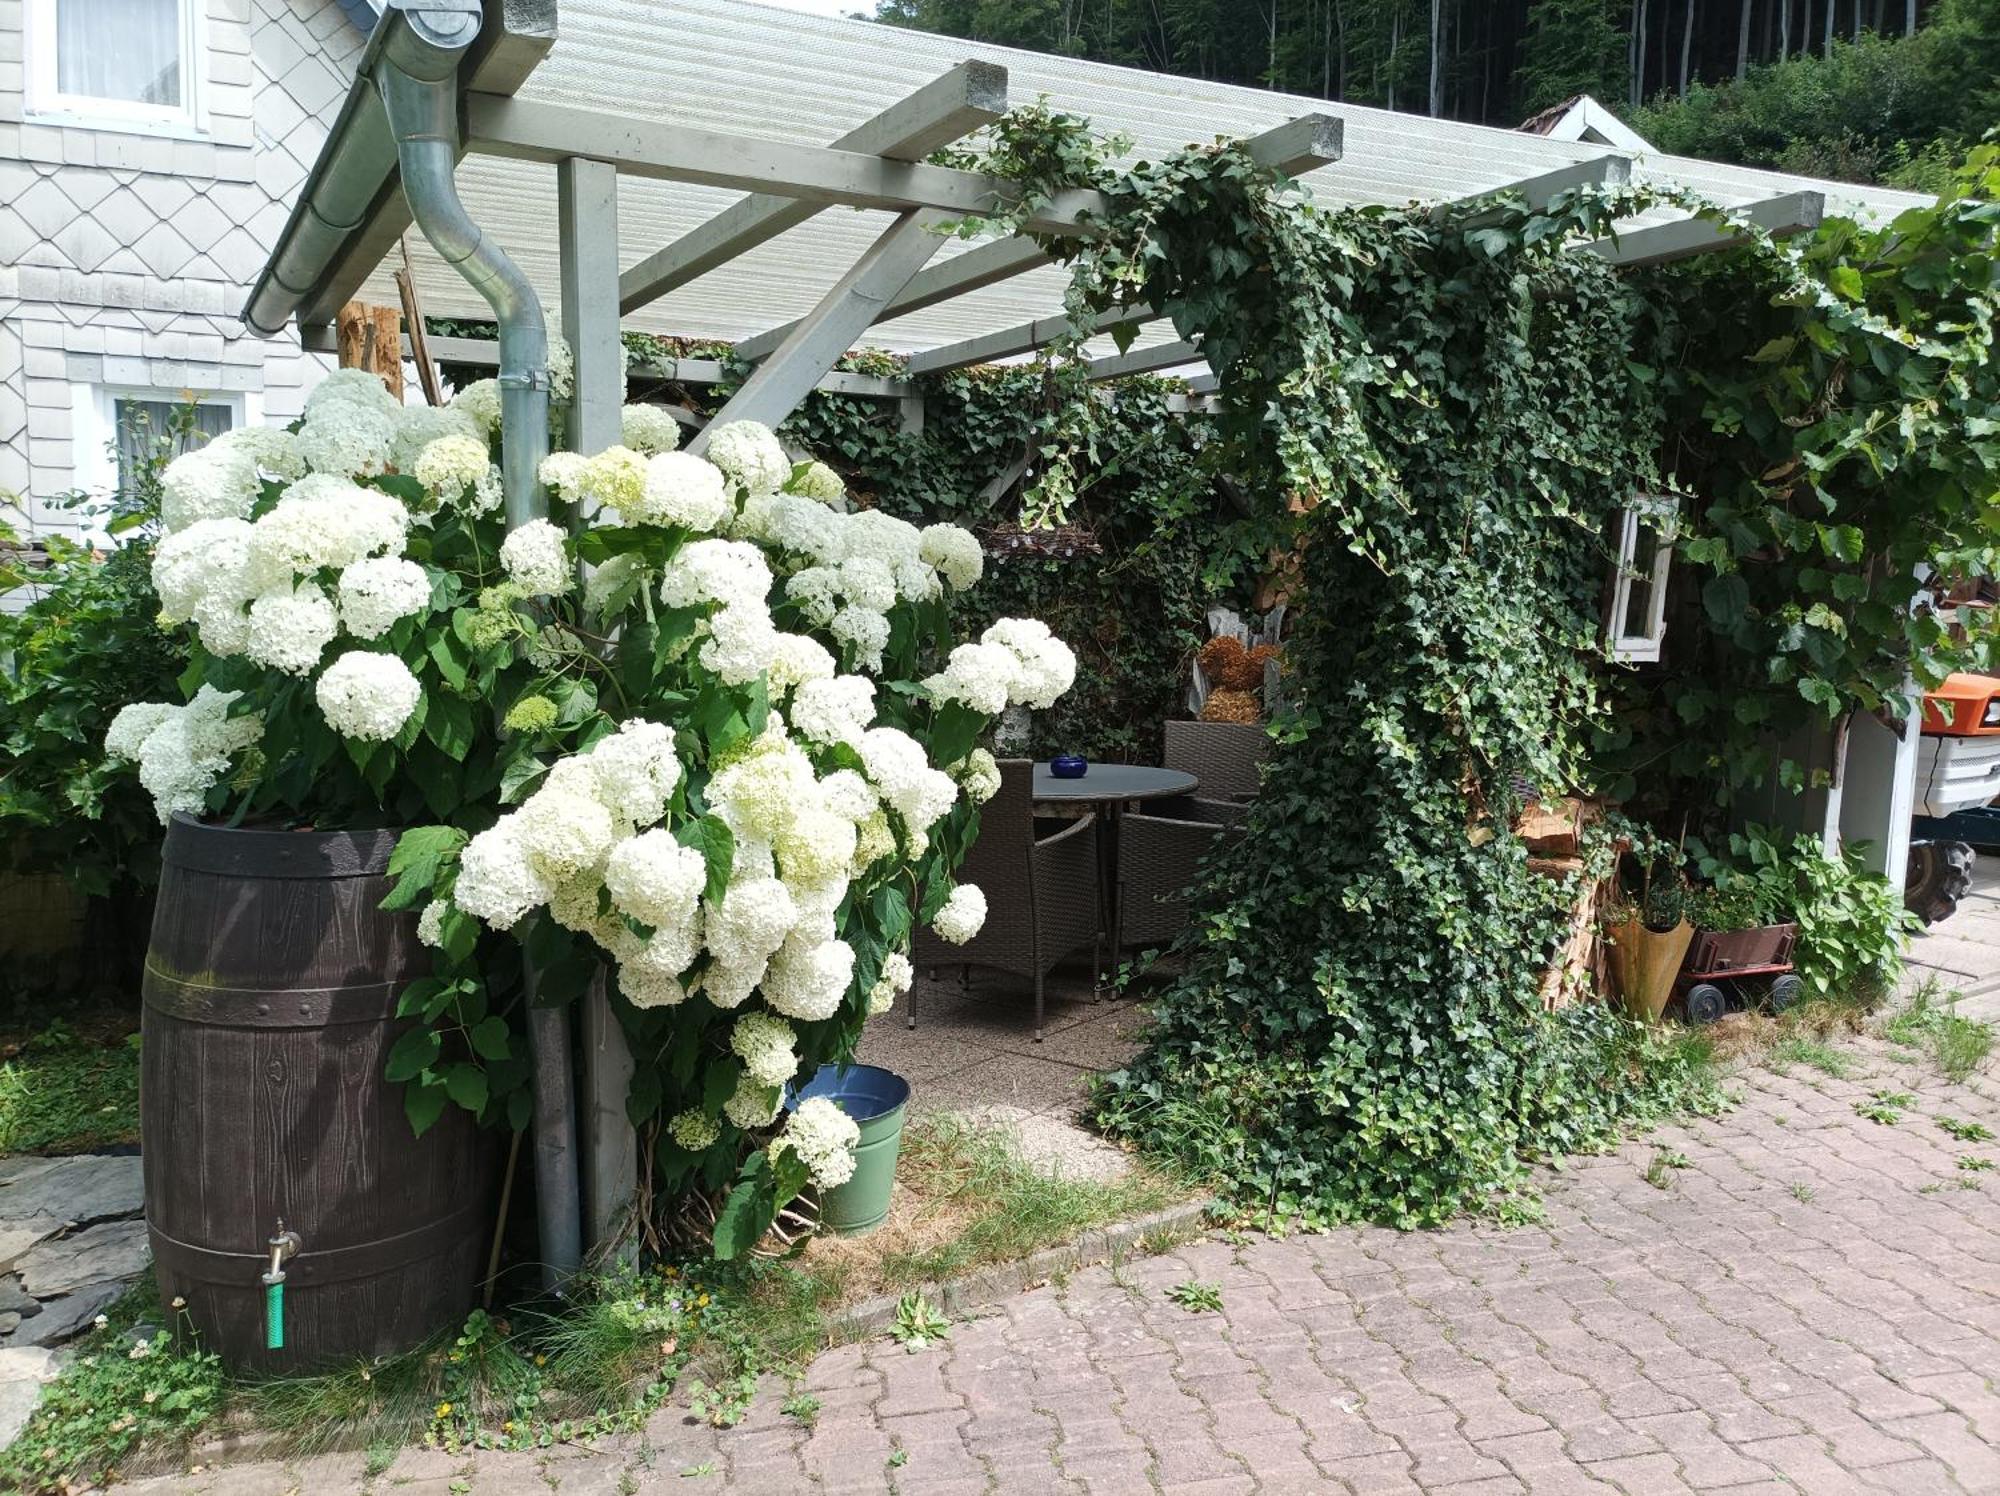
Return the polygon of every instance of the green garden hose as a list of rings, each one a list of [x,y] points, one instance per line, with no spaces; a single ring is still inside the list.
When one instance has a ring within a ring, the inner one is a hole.
[[[266,1283],[266,1303],[267,1349],[275,1350],[284,1348],[284,1283],[282,1279]]]

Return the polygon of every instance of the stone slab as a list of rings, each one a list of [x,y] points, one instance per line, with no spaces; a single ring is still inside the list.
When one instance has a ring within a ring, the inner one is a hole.
[[[125,1292],[127,1285],[121,1281],[91,1283],[71,1293],[44,1301],[40,1315],[25,1321],[6,1343],[9,1348],[44,1346],[59,1344],[83,1332],[96,1318]]]
[[[0,1220],[0,1273],[8,1272],[39,1243],[63,1229],[66,1223],[54,1215],[37,1215],[18,1220]]]
[[[151,1258],[144,1221],[111,1221],[42,1243],[21,1260],[20,1268],[24,1290],[41,1301],[95,1283],[133,1278],[142,1272]]]
[[[25,1220],[49,1214],[78,1227],[137,1214],[143,1209],[142,1161],[135,1155],[77,1155],[0,1186],[0,1222]]]
[[[62,1352],[39,1348],[0,1349],[0,1450],[7,1449],[25,1426],[39,1399],[41,1388],[58,1374],[65,1358]]]
[[[15,1312],[28,1318],[39,1312],[39,1302],[22,1289],[19,1277],[11,1274],[0,1278],[0,1312]]]

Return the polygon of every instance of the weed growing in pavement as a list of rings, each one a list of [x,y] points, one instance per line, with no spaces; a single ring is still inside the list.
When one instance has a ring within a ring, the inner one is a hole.
[[[1961,994],[1955,990],[1944,990],[1935,976],[1928,976],[1912,995],[1909,1003],[1890,1017],[1884,1025],[1884,1034],[1891,1042],[1927,1055],[1948,1078],[1959,1083],[1977,1069],[1991,1051],[1995,1040],[1990,1024],[1961,1016],[1955,1009]]]
[[[809,1429],[815,1426],[823,1404],[819,1397],[803,1391],[795,1391],[786,1399],[781,1409],[782,1413]]]
[[[889,1331],[890,1335],[909,1352],[915,1353],[949,1334],[951,1321],[928,1301],[920,1291],[913,1290],[900,1297]]]
[[[1789,1192],[1794,1199],[1802,1203],[1811,1203],[1815,1197],[1815,1191],[1810,1185],[1802,1181],[1796,1181],[1789,1186]]]
[[[1989,1171],[1995,1169],[1995,1162],[1990,1158],[1968,1155],[1959,1157],[1956,1161],[1956,1167],[1962,1171],[1977,1172]]]
[[[1171,1301],[1190,1313],[1220,1312],[1224,1306],[1219,1285],[1201,1280],[1190,1279],[1168,1289],[1166,1295]]]
[[[713,1384],[700,1380],[693,1381],[690,1396],[690,1409],[696,1418],[716,1428],[729,1428],[740,1422],[749,1410],[757,1387],[757,1376],[754,1371],[744,1370]]]
[[[886,1460],[887,1467],[891,1469],[900,1468],[907,1464],[909,1451],[898,1442]]]
[[[679,1477],[685,1479],[711,1476],[717,1473],[715,1464],[709,1460],[679,1471]]]
[[[1940,1192],[1944,1186],[1944,1181],[1937,1180],[1918,1187],[1917,1192],[1922,1195],[1931,1195]]]
[[[1779,1041],[1771,1050],[1768,1059],[1770,1067],[1781,1071],[1794,1064],[1804,1065],[1835,1078],[1846,1078],[1852,1071],[1851,1057],[1818,1038],[1796,1034]]]
[[[1979,1122],[1970,1122],[1947,1116],[1940,1116],[1934,1119],[1937,1125],[1951,1136],[1961,1142],[1983,1142],[1993,1140],[1996,1134]]]
[[[1546,1207],[1539,1193],[1523,1188],[1517,1188],[1497,1197],[1492,1203],[1491,1212],[1500,1225],[1508,1227],[1538,1225],[1546,1221]]]
[[[1894,1125],[1899,1121],[1905,1109],[1914,1104],[1916,1098],[1909,1093],[1878,1088],[1868,1100],[1855,1103],[1854,1109],[1858,1115],[1884,1125]]]

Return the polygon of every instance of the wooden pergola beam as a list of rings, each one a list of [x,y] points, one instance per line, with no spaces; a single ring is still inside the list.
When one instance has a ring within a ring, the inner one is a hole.
[[[1561,194],[1582,186],[1614,187],[1628,185],[1632,174],[1632,161],[1624,155],[1606,155],[1573,164],[1456,200],[1460,204],[1505,194],[1521,196],[1532,211],[1542,212]]]
[[[1586,250],[1622,267],[1657,264],[1740,245],[1753,237],[1747,229],[1703,218],[1690,218],[1613,235],[1585,246]],[[1817,229],[1825,216],[1826,196],[1818,191],[1802,191],[1762,200],[1735,210],[1750,225],[1779,238]]]
[[[833,148],[908,162],[921,161],[936,149],[1000,117],[1007,108],[1007,69],[976,60],[963,63],[830,143]],[[759,193],[738,202],[624,272],[619,278],[619,311],[628,314],[816,215],[822,205],[796,198]]]
[[[1011,237],[978,246],[939,265],[929,267],[917,275],[883,310],[877,321],[890,320],[1007,280],[1047,263],[1045,253],[1030,239]],[[1336,162],[1342,158],[1344,137],[1342,122],[1334,116],[1310,113],[1247,139],[1243,144],[1255,160],[1293,176]],[[779,344],[795,324],[787,324],[738,342],[737,352],[746,359],[761,359]]]
[[[1093,382],[1113,379],[1129,375],[1154,372],[1201,361],[1203,356],[1200,350],[1194,343],[1182,339],[1142,348],[1133,348],[1122,354],[1109,356],[1090,361],[1086,376]]]
[[[954,216],[987,215],[1021,198],[1018,184],[985,175],[834,148],[764,140],[567,106],[477,93],[466,96],[469,152],[554,164],[577,155],[611,162],[624,175],[778,195],[821,205],[839,204],[902,213],[914,208],[933,208]],[[1095,191],[1074,190],[1057,194],[1028,218],[1025,230],[1068,236],[1082,231],[1085,220],[1106,216],[1107,204]]]

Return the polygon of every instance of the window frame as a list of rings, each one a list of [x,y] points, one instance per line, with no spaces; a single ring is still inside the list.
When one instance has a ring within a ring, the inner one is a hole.
[[[72,488],[103,499],[116,493],[119,481],[118,460],[113,448],[117,439],[117,401],[140,400],[173,405],[183,403],[191,392],[184,387],[171,389],[120,384],[77,383],[72,386]],[[199,390],[192,392],[196,403],[229,410],[232,430],[261,422],[261,400],[254,392]],[[86,533],[100,544],[109,538],[95,522]]]
[[[207,92],[206,0],[175,0],[179,13],[180,72],[183,102],[171,107],[64,92],[59,88],[57,7],[61,0],[24,0],[25,79],[24,114],[41,123],[186,137],[204,136],[208,133]]]
[[[1665,627],[1665,610],[1674,544],[1677,538],[1680,496],[1666,493],[1636,494],[1620,509],[1609,600],[1605,620],[1605,644],[1611,659],[1627,663],[1657,663],[1662,655]],[[1627,623],[1635,582],[1648,587],[1643,633],[1622,632]],[[1656,542],[1649,571],[1641,571],[1637,564],[1642,533],[1651,532]]]

